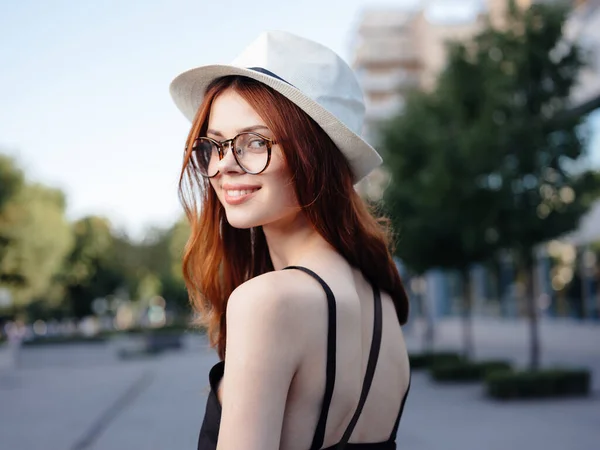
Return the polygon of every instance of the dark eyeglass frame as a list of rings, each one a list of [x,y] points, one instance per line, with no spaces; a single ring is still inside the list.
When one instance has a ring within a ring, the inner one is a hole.
[[[253,175],[257,175],[265,171],[269,166],[271,159],[271,152],[272,146],[277,144],[277,141],[262,135],[256,132],[241,132],[232,138],[223,141],[219,141],[205,136],[198,136],[194,141],[192,148],[192,152],[197,151],[197,145],[201,139],[210,141],[217,147],[219,160],[222,160],[225,156],[225,152],[224,150],[225,146],[229,146],[230,151],[231,151],[238,166],[246,173]],[[262,139],[266,142],[267,148],[267,161],[264,168],[258,172],[253,172],[246,169],[239,161],[234,149],[236,140],[241,136],[245,136],[246,135],[252,135]],[[199,173],[205,178],[212,178],[219,174],[219,170],[213,175],[205,175],[199,169]]]

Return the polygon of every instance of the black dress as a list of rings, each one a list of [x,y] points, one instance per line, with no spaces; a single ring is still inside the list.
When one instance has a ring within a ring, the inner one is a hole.
[[[375,306],[373,336],[365,377],[358,406],[340,442],[323,450],[340,450],[344,448],[351,450],[391,450],[396,449],[395,439],[407,396],[410,388],[410,384],[399,407],[399,411],[395,424],[387,441],[372,443],[347,443],[359,418],[367,397],[373,378],[380,348],[382,333],[382,316],[380,291],[374,286],[374,302]],[[325,393],[321,411],[310,450],[320,450],[323,444],[328,413],[333,394],[335,380],[336,362],[336,305],[333,293],[327,284],[314,272],[306,268],[298,266],[289,266],[284,269],[298,269],[310,275],[320,283],[326,293],[328,305],[328,324],[326,382]],[[216,450],[221,417],[221,406],[216,394],[218,385],[224,374],[224,361],[220,361],[212,368],[209,375],[211,389],[207,402],[204,419],[201,427],[198,445],[198,450]]]

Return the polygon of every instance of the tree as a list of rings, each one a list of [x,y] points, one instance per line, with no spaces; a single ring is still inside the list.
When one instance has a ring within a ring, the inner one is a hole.
[[[16,165],[13,159],[5,155],[0,154],[0,283],[8,284],[23,283],[23,279],[22,275],[14,272],[9,273],[2,269],[4,267],[3,262],[9,246],[13,240],[11,231],[9,227],[9,221],[7,208],[24,186],[24,177],[22,172]]]
[[[60,294],[55,283],[55,278],[60,271],[63,262],[72,245],[72,237],[65,213],[66,205],[64,195],[60,190],[46,187],[39,184],[32,184],[24,186],[14,198],[5,206],[1,234],[9,236],[9,244],[5,250],[1,263],[0,272],[11,275],[17,274],[21,282],[10,286],[16,307],[22,307],[35,300],[43,299],[57,304],[60,300]]]
[[[498,29],[489,25],[470,42],[452,45],[448,64],[433,93],[416,95],[408,104],[404,119],[399,119],[389,126],[383,142],[388,151],[389,165],[394,181],[385,198],[399,225],[399,256],[423,269],[432,265],[464,267],[466,263],[487,256],[493,248],[510,249],[519,268],[526,276],[528,314],[531,326],[531,368],[539,367],[538,313],[531,280],[535,247],[574,229],[598,192],[598,175],[575,165],[586,155],[585,128],[581,127],[583,118],[568,114],[569,96],[583,62],[579,49],[561,37],[567,11],[557,6],[535,5],[524,11],[512,5],[506,28]],[[419,226],[423,237],[417,238]]]
[[[11,157],[1,154],[0,155],[0,214],[4,207],[22,188],[24,184],[24,177],[22,172],[16,165],[14,161]]]
[[[532,272],[535,260],[534,249],[540,244],[561,236],[576,228],[582,215],[587,211],[598,192],[598,176],[594,172],[578,169],[573,162],[586,158],[586,130],[581,126],[584,118],[568,114],[570,94],[584,61],[579,47],[562,39],[562,31],[567,15],[567,10],[558,6],[534,5],[526,10],[511,8],[509,26],[506,30],[489,29],[477,37],[471,63],[481,67],[486,80],[482,94],[488,99],[490,112],[499,124],[495,153],[500,157],[495,170],[490,172],[487,181],[498,187],[498,228],[501,245],[512,250],[515,261],[525,275],[531,346],[530,364],[533,369],[539,368],[540,350],[538,324],[538,307],[533,291]]]
[[[96,216],[89,216],[72,223],[72,230],[74,237],[74,244],[70,253],[65,260],[61,279],[65,287],[65,293],[70,313],[78,319],[92,314],[92,303],[95,299],[112,294],[125,284],[124,276],[116,256],[115,241],[111,231],[111,225],[107,219]]]
[[[164,229],[155,227],[148,230],[144,239],[140,242],[134,243],[125,235],[120,235],[115,238],[117,257],[120,269],[124,275],[132,298],[137,298],[141,292],[147,291],[145,287],[141,286],[141,282],[148,284],[148,279],[153,279],[154,290],[165,298],[167,305],[178,313],[187,314],[189,310],[189,300],[181,272],[181,261],[186,240],[189,235],[189,226],[186,218],[182,218],[169,228]]]
[[[467,95],[455,89],[470,86],[464,82],[462,86],[440,86],[433,94],[415,93],[409,99],[404,113],[393,120],[384,130],[380,147],[384,152],[386,165],[393,179],[384,196],[384,201],[398,234],[397,254],[408,267],[420,274],[432,268],[454,269],[460,272],[463,288],[464,352],[467,357],[472,355],[474,346],[471,328],[471,295],[469,271],[472,264],[485,261],[498,249],[497,236],[494,232],[495,212],[487,207],[492,198],[491,192],[479,187],[475,181],[484,170],[486,160],[478,155],[477,135],[470,133],[460,133],[472,116],[463,103],[450,107],[455,95]]]
[[[133,300],[146,300],[155,295],[162,294],[170,307],[180,313],[186,313],[189,308],[188,296],[181,274],[181,260],[183,248],[189,232],[187,221],[181,220],[168,229],[151,228],[142,242],[134,242],[127,235],[114,232],[108,219],[96,216],[88,216],[69,224],[65,217],[65,197],[61,191],[38,184],[28,184],[13,159],[0,154],[0,287],[9,287],[16,308],[30,319],[71,316],[79,318],[92,314],[92,305],[95,299],[126,291]]]
[[[182,259],[185,245],[190,233],[190,227],[186,217],[182,217],[168,229],[164,230],[155,230],[154,235],[154,239],[149,241],[146,249],[146,253],[155,255],[156,264],[152,270],[159,278],[161,287],[160,290],[168,305],[180,313],[188,313],[190,308],[189,298],[182,274]]]
[[[188,312],[190,309],[189,296],[183,279],[182,264],[182,260],[186,243],[190,233],[190,226],[187,218],[184,216],[173,225],[170,230],[169,237],[169,251],[168,251],[170,266],[169,273],[164,275],[162,280],[163,284],[163,295],[167,300],[167,302],[171,301],[179,311],[183,311]]]

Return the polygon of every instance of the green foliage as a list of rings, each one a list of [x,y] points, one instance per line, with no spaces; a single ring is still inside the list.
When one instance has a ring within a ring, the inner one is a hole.
[[[9,317],[19,312],[27,321],[57,319],[72,317],[81,318],[93,313],[92,306],[95,299],[115,295],[120,298],[127,297],[134,301],[148,301],[156,295],[163,295],[170,310],[182,315],[189,313],[189,302],[181,271],[181,260],[185,243],[190,232],[187,222],[184,218],[168,229],[151,228],[142,242],[134,242],[125,235],[116,233],[107,219],[95,216],[84,217],[70,224],[65,217],[66,199],[61,191],[38,184],[25,182],[24,174],[12,158],[0,154],[0,287],[9,289],[13,303],[12,309],[1,312]]]
[[[182,280],[172,276],[165,276],[161,281],[161,294],[165,299],[168,305],[172,306],[176,310],[181,313],[188,313],[190,310],[189,296],[186,287]]]
[[[9,245],[4,249],[0,265],[0,272],[6,276],[18,276],[21,282],[16,285],[9,285],[16,305],[23,306],[36,299],[43,299],[53,303],[59,301],[60,289],[54,281],[61,268],[62,264],[72,245],[73,241],[69,225],[65,217],[65,200],[61,191],[36,184],[31,184],[23,187],[4,209],[0,226],[0,234],[9,236]]]
[[[79,344],[102,344],[106,343],[106,337],[100,336],[94,336],[74,335],[72,336],[62,336],[42,337],[38,337],[23,342],[23,346],[28,347],[36,347],[50,345]]]
[[[395,119],[383,133],[382,146],[386,153],[385,162],[392,176],[392,181],[384,196],[384,202],[399,236],[397,253],[404,263],[417,273],[421,273],[433,267],[462,268],[475,261],[484,259],[495,249],[494,242],[487,241],[485,232],[495,221],[491,211],[480,206],[490,203],[485,191],[474,189],[470,155],[462,156],[454,141],[447,134],[445,114],[433,96],[419,92],[408,99],[405,114]]]
[[[177,221],[171,230],[169,244],[169,253],[171,264],[171,274],[174,279],[183,282],[183,278],[181,262],[184,254],[185,246],[191,232],[188,220],[184,216],[181,219]]]
[[[479,381],[483,379],[488,375],[494,372],[503,371],[509,371],[511,367],[510,363],[505,361],[479,361],[475,362],[462,360],[464,361],[445,363],[437,363],[432,366],[430,372],[433,379],[439,382],[466,382]]]
[[[499,248],[511,248],[522,261],[530,258],[532,247],[574,229],[598,193],[599,179],[597,174],[574,169],[573,162],[586,154],[586,130],[581,126],[582,118],[566,114],[568,98],[582,64],[582,57],[578,48],[563,41],[561,31],[566,17],[565,10],[553,6],[535,5],[523,11],[515,9],[508,29],[500,30],[488,27],[470,42],[452,44],[447,68],[441,75],[434,91],[430,93],[416,93],[408,98],[404,113],[387,124],[383,131],[381,145],[392,181],[383,198],[399,235],[398,256],[417,273],[433,267],[460,268],[488,258]]]
[[[581,50],[561,36],[568,11],[555,5],[533,5],[527,9],[511,8],[506,28],[496,29],[489,25],[469,42],[451,44],[448,63],[432,92],[414,94],[407,99],[405,111],[383,127],[381,145],[392,180],[384,195],[384,202],[398,235],[397,254],[409,268],[418,273],[437,267],[458,269],[464,275],[469,265],[496,257],[500,249],[510,251],[521,273],[525,274],[532,339],[531,365],[535,368],[539,360],[535,305],[530,277],[534,259],[533,250],[536,246],[574,230],[600,192],[600,175],[586,169],[587,134],[583,118],[569,111],[569,97],[583,63]],[[465,297],[465,311],[469,309],[470,300]]]
[[[171,230],[169,238],[169,260],[171,265],[169,274],[164,274],[162,278],[163,297],[177,309],[183,312],[190,312],[189,296],[183,280],[182,262],[185,246],[190,234],[190,225],[186,218],[183,217],[175,223]]]
[[[149,231],[145,239],[139,243],[133,243],[125,236],[117,236],[116,241],[117,260],[121,261],[121,269],[125,275],[130,294],[134,298],[146,297],[156,294],[160,294],[165,298],[168,307],[182,313],[189,313],[189,299],[183,280],[181,268],[181,262],[184,247],[190,232],[187,220],[183,218],[167,229],[154,228]]]
[[[183,315],[189,312],[188,297],[181,275],[177,278],[175,268],[180,266],[183,243],[179,244],[186,226],[179,222],[167,229],[153,228],[148,231],[144,241],[134,242],[125,235],[114,233],[108,220],[97,217],[87,217],[76,222],[73,226],[76,242],[72,253],[65,264],[65,277],[70,308],[75,317],[82,317],[92,313],[91,306],[94,299],[124,291],[128,297],[135,301],[147,302],[156,295],[162,295],[167,303],[167,307]]]
[[[92,314],[92,303],[95,299],[115,293],[124,283],[123,275],[115,255],[115,245],[109,220],[100,217],[90,216],[73,222],[72,230],[75,240],[72,250],[65,261],[62,276],[62,281],[65,287],[65,295],[72,316],[80,318]]]
[[[526,266],[533,247],[574,229],[598,192],[598,177],[595,173],[575,170],[572,163],[586,154],[586,129],[581,126],[583,118],[567,114],[569,95],[584,61],[581,52],[577,46],[566,43],[561,36],[567,12],[564,8],[536,5],[522,12],[515,12],[511,21],[513,27],[506,31],[488,30],[476,39],[477,50],[473,62],[483,67],[484,94],[488,100],[491,119],[500,122],[497,127],[497,151],[491,152],[496,156],[495,169],[486,176],[498,189],[499,220],[497,229],[502,245],[513,249]]]
[[[0,284],[23,284],[23,275],[14,271],[8,272],[3,263],[5,257],[9,247],[14,240],[11,232],[8,209],[14,199],[22,189],[24,185],[24,176],[21,170],[17,166],[14,160],[6,155],[0,154]]]
[[[161,335],[168,335],[170,334],[177,335],[189,333],[195,333],[199,331],[198,328],[192,328],[185,323],[180,322],[178,323],[173,323],[173,324],[155,328],[141,327],[136,327],[121,331],[113,333],[114,334],[141,335],[147,336],[152,335],[152,336]],[[204,332],[201,329],[200,332]]]
[[[486,379],[487,393],[490,397],[500,399],[533,398],[550,397],[585,396],[590,394],[591,378],[591,372],[586,369],[575,370],[571,369],[553,369],[551,370],[514,372],[510,371],[489,373]]]
[[[2,212],[4,207],[11,199],[15,197],[22,188],[24,184],[24,177],[22,171],[17,166],[14,160],[6,155],[0,154],[0,215]]]

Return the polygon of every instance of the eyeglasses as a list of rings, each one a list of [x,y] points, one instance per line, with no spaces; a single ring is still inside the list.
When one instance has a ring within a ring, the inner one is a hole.
[[[277,143],[266,137],[254,132],[243,132],[231,139],[220,142],[211,138],[205,137],[198,137],[194,142],[192,148],[192,163],[202,176],[209,178],[216,176],[219,172],[218,167],[218,162],[224,158],[226,153],[224,148],[227,146],[234,150],[233,153],[234,158],[240,168],[245,172],[249,174],[259,174],[267,168],[270,162],[271,156],[271,147]]]

